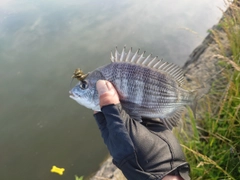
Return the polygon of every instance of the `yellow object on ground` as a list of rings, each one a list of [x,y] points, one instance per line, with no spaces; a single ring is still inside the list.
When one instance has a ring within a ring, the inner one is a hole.
[[[63,172],[66,170],[64,168],[60,168],[55,166],[52,166],[51,172],[54,173],[56,173],[60,175],[63,175]]]

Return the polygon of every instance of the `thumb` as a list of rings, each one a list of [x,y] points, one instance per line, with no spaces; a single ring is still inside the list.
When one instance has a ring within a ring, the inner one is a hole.
[[[111,104],[116,104],[120,103],[118,94],[117,93],[117,92],[111,83],[107,81],[103,80],[99,80],[99,82],[98,80],[96,84],[97,90],[99,95],[100,107],[105,106]]]

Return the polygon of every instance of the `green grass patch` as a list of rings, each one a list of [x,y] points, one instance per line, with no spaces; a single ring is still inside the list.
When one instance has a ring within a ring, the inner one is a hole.
[[[205,113],[202,119],[195,122],[192,117],[186,119],[187,123],[191,124],[192,133],[181,133],[179,137],[187,159],[191,167],[191,177],[195,180],[238,180],[240,177],[240,5],[239,1],[235,1],[230,7],[230,9],[226,12],[224,17],[219,26],[221,30],[211,31],[214,38],[219,47],[219,54],[216,55],[220,60],[219,66],[224,66],[225,70],[221,75],[227,80],[225,91],[219,91],[218,84],[222,86],[221,81],[213,84],[211,91],[204,101],[203,108]],[[229,45],[223,44],[222,45],[220,32],[225,32],[229,43]],[[212,99],[213,95],[218,101]]]
[[[75,180],[83,180],[83,178],[84,176],[77,177],[79,176],[75,175]]]

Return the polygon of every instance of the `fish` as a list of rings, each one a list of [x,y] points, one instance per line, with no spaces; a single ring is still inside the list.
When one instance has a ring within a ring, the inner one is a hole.
[[[187,106],[191,108],[195,115],[196,106],[197,92],[196,90],[190,90],[184,86],[185,81],[182,68],[173,63],[165,62],[161,59],[158,58],[158,56],[154,57],[150,54],[144,58],[145,52],[139,54],[140,48],[134,53],[131,47],[127,52],[125,46],[120,54],[116,48],[115,53],[110,55],[111,62],[109,64],[99,67],[93,71],[85,74],[78,68],[74,73],[73,78],[77,78],[79,81],[69,92],[69,97],[76,101],[79,104],[95,111],[101,111],[99,104],[99,98],[95,83],[99,80],[106,80],[111,82],[117,91],[123,109],[132,117],[139,122],[144,118],[156,119],[157,122],[165,124],[166,127],[170,129],[177,126],[183,112]]]

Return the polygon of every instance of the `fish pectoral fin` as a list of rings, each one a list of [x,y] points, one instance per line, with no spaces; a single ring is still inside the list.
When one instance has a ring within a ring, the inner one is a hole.
[[[185,107],[182,107],[180,108],[173,113],[171,113],[173,114],[165,118],[160,118],[163,122],[166,127],[171,130],[173,129],[171,128],[178,126],[179,123],[183,112],[185,109]]]

